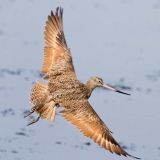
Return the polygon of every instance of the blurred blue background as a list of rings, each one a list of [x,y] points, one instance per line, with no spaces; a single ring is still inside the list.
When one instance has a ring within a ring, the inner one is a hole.
[[[145,160],[159,160],[160,156],[160,73],[160,0],[86,0],[78,1],[70,0],[66,1],[50,0],[0,0],[0,129],[0,159],[5,160],[44,160],[55,159],[59,160],[72,159],[93,159],[91,160],[104,159],[121,160],[125,158],[108,152],[101,148],[90,140],[82,135],[77,129],[73,127],[60,116],[57,114],[56,121],[52,124],[42,120],[38,123],[29,127],[26,126],[29,119],[24,119],[23,117],[26,111],[30,109],[29,98],[29,94],[32,83],[40,78],[40,70],[43,58],[43,50],[44,42],[43,35],[45,23],[51,10],[55,10],[58,5],[64,7],[64,29],[67,42],[71,50],[76,71],[80,80],[85,83],[90,76],[99,76],[103,78],[105,82],[120,88],[132,94],[131,97],[98,89],[93,92],[90,102],[99,115],[113,132],[113,136],[131,154],[140,157]]]

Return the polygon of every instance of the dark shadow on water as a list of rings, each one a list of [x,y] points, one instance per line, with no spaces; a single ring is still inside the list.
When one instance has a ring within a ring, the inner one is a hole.
[[[24,132],[16,132],[15,134],[19,136],[26,136],[28,135]]]
[[[136,150],[136,146],[134,144],[126,145],[123,143],[121,142],[119,143],[121,147],[125,150],[129,150],[134,151]]]
[[[0,113],[3,117],[4,115],[4,117],[10,115],[8,116],[13,115],[11,116],[15,115],[15,113],[13,109],[12,108],[8,108],[8,109],[1,110]]]
[[[89,146],[92,144],[89,142],[85,142],[84,145]]]

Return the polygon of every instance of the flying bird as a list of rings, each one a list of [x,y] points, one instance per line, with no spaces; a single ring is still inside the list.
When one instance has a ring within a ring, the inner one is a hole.
[[[44,53],[44,59],[42,67],[43,78],[47,80],[47,84],[40,81],[37,81],[32,87],[30,96],[30,100],[32,104],[32,108],[30,112],[26,116],[26,117],[35,112],[38,114],[38,118],[28,124],[28,126],[38,121],[40,118],[45,119],[50,121],[54,121],[57,107],[62,107],[61,115],[67,120],[77,127],[84,135],[92,139],[96,143],[105,149],[113,153],[120,155],[132,157],[138,159],[138,157],[135,157],[126,152],[114,138],[113,139],[112,133],[109,129],[101,119],[92,107],[88,100],[91,95],[93,90],[97,87],[102,87],[109,90],[124,94],[129,95],[129,94],[116,89],[104,83],[102,79],[98,77],[92,77],[84,84],[79,81],[76,75],[72,60],[71,52],[67,45],[65,38],[63,27],[63,10],[61,7],[57,7],[55,12],[51,11],[51,13],[48,17],[45,28],[44,35],[45,42]]]

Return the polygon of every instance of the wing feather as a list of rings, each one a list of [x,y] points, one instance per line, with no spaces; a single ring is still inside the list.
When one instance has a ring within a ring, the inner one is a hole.
[[[64,33],[63,28],[63,10],[61,7],[57,7],[55,13],[52,11],[51,10],[51,15],[48,16],[48,19],[46,23],[44,34],[45,43],[44,52],[44,59],[42,67],[42,72],[47,75],[50,75],[54,73],[55,72],[59,72],[63,74],[65,72],[73,72],[75,76],[74,66],[73,66],[71,54],[66,42]]]
[[[96,143],[107,150],[108,150],[112,153],[115,153],[119,155],[128,156],[139,159],[139,158],[133,156],[127,153],[112,136],[110,131],[91,106],[87,100],[83,100],[85,101],[73,101],[65,102],[65,104],[63,104],[64,110],[60,112],[64,118],[69,121],[74,125],[86,136],[90,138]]]

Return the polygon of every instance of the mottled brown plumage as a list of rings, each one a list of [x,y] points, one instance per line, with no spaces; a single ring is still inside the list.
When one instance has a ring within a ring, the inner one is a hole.
[[[61,112],[61,114],[65,119],[69,121],[79,129],[83,134],[91,139],[102,147],[108,150],[113,153],[120,155],[128,156],[139,159],[132,156],[125,151],[112,136],[110,131],[94,110],[88,101],[88,99],[95,87],[104,87],[111,90],[121,93],[127,94],[104,84],[102,79],[97,77],[93,77],[85,84],[81,83],[77,78],[75,73],[73,64],[71,54],[66,42],[63,30],[63,23],[62,18],[63,12],[62,8],[57,8],[55,13],[51,12],[51,14],[48,18],[45,29],[44,36],[45,34],[44,60],[42,68],[42,72],[45,74],[44,78],[48,80],[47,84],[43,84],[42,82],[36,82],[33,87],[31,91],[31,96],[30,100],[33,106],[32,110],[29,114],[35,111],[39,114],[39,118],[47,119],[52,121],[55,116],[55,111],[56,107],[60,106],[64,109]]]
[[[33,105],[32,111],[29,114],[34,112],[35,110],[39,115],[38,120],[40,116],[42,119],[46,119],[50,121],[53,121],[55,117],[56,106],[54,102],[55,101],[53,101],[48,89],[48,86],[44,84],[41,82],[37,81],[33,86],[31,91],[30,100]]]

